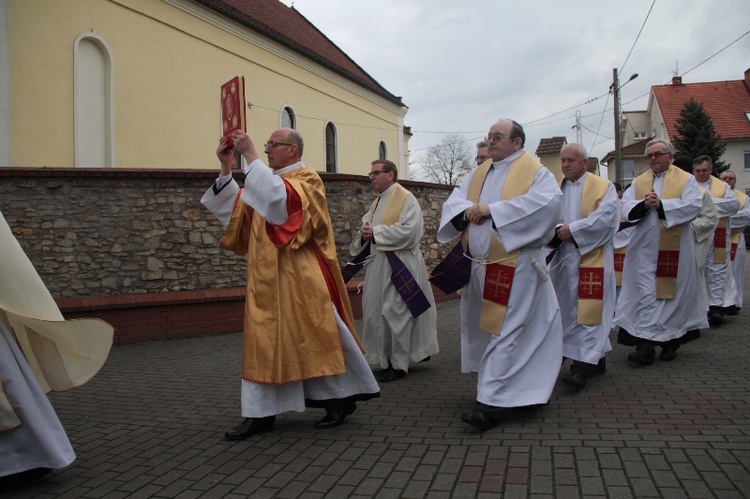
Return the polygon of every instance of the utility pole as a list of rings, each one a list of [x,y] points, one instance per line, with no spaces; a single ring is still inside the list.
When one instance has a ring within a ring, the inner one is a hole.
[[[576,131],[576,142],[580,144],[582,143],[581,121],[581,112],[580,110],[576,110],[576,127],[575,125]]]
[[[620,102],[618,72],[617,68],[613,68],[613,81],[614,113],[615,147],[615,159],[616,165],[615,182],[622,186],[622,151],[620,123]]]

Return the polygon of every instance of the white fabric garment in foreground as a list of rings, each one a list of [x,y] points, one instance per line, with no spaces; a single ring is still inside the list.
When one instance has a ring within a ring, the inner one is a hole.
[[[436,328],[437,313],[431,286],[419,242],[424,232],[422,212],[417,199],[411,194],[407,197],[397,223],[387,226],[381,224],[383,213],[396,184],[381,194],[372,221],[369,212],[362,217],[362,222],[369,222],[373,227],[374,233],[370,248],[371,259],[367,265],[362,299],[363,315],[363,328],[361,332],[361,339],[367,353],[366,358],[371,365],[387,368],[390,362],[394,369],[408,371],[410,362],[416,363],[439,352]],[[390,278],[392,269],[384,251],[394,251],[405,266],[410,272],[432,306],[415,319]],[[359,254],[362,249],[363,240],[358,234],[350,246],[352,256]]]
[[[554,228],[559,220],[562,195],[554,176],[545,168],[538,169],[529,193],[507,201],[499,201],[510,163],[524,152],[520,151],[490,167],[478,203],[489,203],[492,218],[481,225],[469,225],[469,250],[474,258],[487,258],[491,237],[498,237],[508,252],[521,248],[504,321],[499,336],[494,336],[479,327],[485,271],[485,265],[473,262],[470,281],[461,300],[461,372],[478,372],[477,401],[499,407],[514,407],[547,403],[558,376],[562,359],[562,330],[559,307],[551,281],[542,279],[534,263],[546,273],[544,245],[554,236]],[[460,234],[449,221],[473,205],[467,198],[469,183],[475,169],[462,184],[454,190],[443,206],[438,239],[442,243],[450,242]]]

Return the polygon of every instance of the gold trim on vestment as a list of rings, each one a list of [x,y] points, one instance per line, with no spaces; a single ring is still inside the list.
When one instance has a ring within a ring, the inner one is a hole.
[[[725,264],[727,260],[726,256],[726,239],[729,232],[729,217],[721,217],[714,233],[713,263],[718,264]],[[725,183],[715,177],[711,176],[709,180],[710,191],[713,198],[724,198],[727,188]]]
[[[494,335],[499,335],[511,290],[519,249],[508,253],[494,234],[491,238],[487,261],[492,263],[487,264],[484,283],[482,309],[479,326]],[[530,189],[537,172],[542,165],[526,152],[513,161],[508,168],[508,172],[499,200],[509,200],[527,193]],[[470,181],[467,198],[472,203],[477,204],[487,175],[493,164],[492,160],[488,160],[477,168]],[[468,227],[462,233],[462,244],[466,254],[468,243]]]
[[[656,285],[656,299],[675,299],[677,276],[681,239],[681,226],[666,228],[660,219],[659,224],[659,244],[657,266],[655,277]],[[681,198],[689,174],[671,164],[666,171],[660,199],[676,199]],[[634,180],[635,188],[635,199],[643,199],[653,189],[654,174],[651,168]]]
[[[604,280],[605,251],[602,245],[581,256],[579,267],[578,298],[578,306],[577,323],[581,325],[600,325],[602,320]],[[607,192],[610,181],[589,173],[584,182],[581,199],[581,217],[586,218],[598,208]]]

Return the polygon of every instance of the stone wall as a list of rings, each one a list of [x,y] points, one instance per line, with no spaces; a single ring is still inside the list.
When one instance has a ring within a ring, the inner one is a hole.
[[[223,230],[217,220],[200,205],[200,197],[216,177],[216,171],[179,170],[155,171],[115,169],[0,168],[0,210],[66,316],[109,316],[102,311],[117,308],[137,309],[155,301],[161,306],[189,306],[191,302],[210,303],[215,299],[227,301],[227,292],[240,302],[245,284],[245,259],[217,247]],[[331,216],[335,230],[340,265],[349,261],[348,246],[359,228],[361,215],[369,208],[374,195],[366,176],[323,174]],[[451,191],[451,187],[405,181],[404,185],[418,197],[424,211],[425,229],[422,246],[428,266],[432,268],[449,248],[438,244],[435,238],[442,204]]]

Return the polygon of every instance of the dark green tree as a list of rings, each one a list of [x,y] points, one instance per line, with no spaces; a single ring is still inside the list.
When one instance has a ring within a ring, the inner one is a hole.
[[[673,144],[676,149],[676,155],[685,154],[693,158],[703,155],[711,156],[714,165],[713,174],[718,177],[720,173],[732,166],[720,160],[726,149],[726,144],[722,142],[722,137],[717,134],[710,116],[705,110],[702,104],[691,98],[690,101],[686,102],[680,112],[680,116],[676,122],[677,135],[673,137]]]

